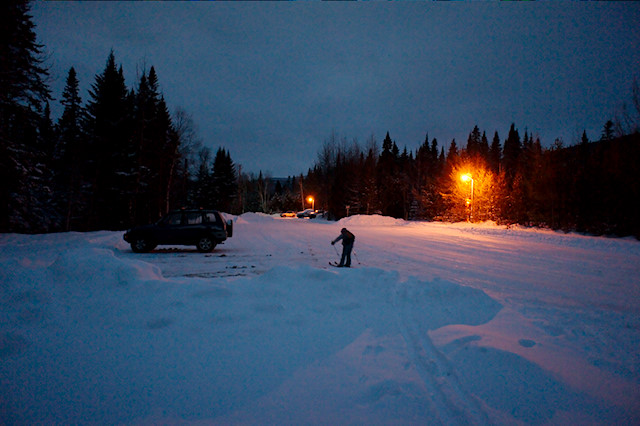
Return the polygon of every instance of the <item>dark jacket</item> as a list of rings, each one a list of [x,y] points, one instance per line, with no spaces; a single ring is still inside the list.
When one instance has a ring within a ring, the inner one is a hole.
[[[332,241],[332,245],[341,240],[342,240],[342,244],[345,246],[354,244],[355,238],[354,234],[349,231],[345,228],[341,229],[341,233],[336,239]]]

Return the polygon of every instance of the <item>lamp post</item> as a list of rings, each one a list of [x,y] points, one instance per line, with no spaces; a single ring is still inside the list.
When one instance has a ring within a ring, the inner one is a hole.
[[[315,199],[311,196],[310,195],[307,199],[308,202],[312,203],[312,208],[315,212]]]
[[[471,195],[468,205],[469,203],[469,222],[473,221],[472,220],[473,199],[474,197],[474,181],[470,173],[466,173],[461,176],[461,180],[465,182],[470,182],[470,191]]]

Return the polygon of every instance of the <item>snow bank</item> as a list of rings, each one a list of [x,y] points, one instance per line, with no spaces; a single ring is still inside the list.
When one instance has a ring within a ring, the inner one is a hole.
[[[240,225],[244,224],[253,223],[263,223],[272,221],[274,218],[274,216],[263,213],[258,213],[250,212],[248,213],[244,213],[236,218],[235,223]]]
[[[339,225],[344,227],[349,226],[396,226],[405,225],[409,223],[401,219],[396,219],[391,217],[378,215],[356,215],[348,217],[342,219],[337,222]]]

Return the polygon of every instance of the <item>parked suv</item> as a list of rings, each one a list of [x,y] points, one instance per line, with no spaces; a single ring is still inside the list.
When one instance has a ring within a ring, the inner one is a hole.
[[[195,245],[200,252],[210,252],[218,245],[233,235],[233,224],[231,220],[226,221],[220,212],[212,210],[181,210],[169,213],[154,224],[136,227],[127,231],[123,236],[124,240],[131,244],[132,250],[137,253],[150,251],[159,245]]]

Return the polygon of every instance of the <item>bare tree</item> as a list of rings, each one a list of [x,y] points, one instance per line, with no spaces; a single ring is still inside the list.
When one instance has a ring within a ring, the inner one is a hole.
[[[269,200],[270,202],[269,193],[269,186],[271,177],[268,173],[263,177],[261,170],[257,182],[257,188],[260,201],[260,207],[264,213],[269,213]]]
[[[637,78],[634,78],[632,85],[631,102],[631,106],[624,102],[618,114],[616,114],[615,123],[615,129],[617,136],[622,136],[628,134],[632,134],[640,132],[640,85]]]

